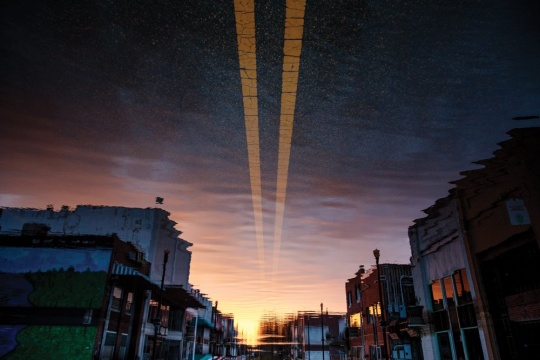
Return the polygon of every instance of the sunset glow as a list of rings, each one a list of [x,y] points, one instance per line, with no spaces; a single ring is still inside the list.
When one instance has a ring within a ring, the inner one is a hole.
[[[2,42],[0,97],[0,208],[72,209],[79,205],[164,209],[189,246],[189,283],[227,314],[233,315],[240,334],[252,345],[258,341],[258,322],[268,314],[293,314],[318,310],[322,302],[330,313],[344,313],[348,309],[344,285],[364,264],[367,270],[375,263],[372,249],[380,249],[380,263],[407,264],[412,260],[408,227],[452,187],[451,182],[462,177],[461,172],[484,167],[478,160],[489,158],[511,128],[537,126],[540,109],[540,33],[537,2],[484,2],[280,0],[211,0],[156,2],[138,1],[64,1],[14,0],[3,2],[0,37]],[[446,288],[444,283],[433,285],[433,296],[441,298]]]

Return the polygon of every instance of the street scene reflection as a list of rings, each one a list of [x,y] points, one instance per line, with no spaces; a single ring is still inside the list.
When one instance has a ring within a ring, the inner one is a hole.
[[[427,1],[316,0],[78,1],[7,0],[1,6],[0,189],[0,359],[355,360],[420,360],[533,359],[540,351],[540,171],[538,157],[540,142],[540,3],[531,1],[473,0],[446,2]]]

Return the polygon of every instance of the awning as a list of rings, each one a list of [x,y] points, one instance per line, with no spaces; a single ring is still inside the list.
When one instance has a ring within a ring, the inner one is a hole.
[[[203,318],[199,317],[198,320],[198,325],[199,327],[203,327],[214,328],[214,324],[210,322]]]
[[[164,297],[171,305],[179,307],[184,309],[189,307],[194,308],[207,308],[189,293],[180,285],[166,285],[165,290]]]
[[[145,280],[149,285],[155,286],[159,286],[159,285],[152,281],[149,276],[145,275],[130,267],[119,263],[118,262],[114,262],[112,272],[113,275],[115,275],[123,277],[138,277]]]
[[[207,308],[196,299],[180,285],[165,285],[164,298],[172,305],[181,308],[186,308],[190,307],[195,308]],[[159,295],[160,284],[159,284],[151,280],[149,276],[143,274],[128,266],[115,262],[114,261],[112,274],[123,277],[138,277],[144,279],[150,285],[149,287]]]
[[[208,360],[212,359],[213,355],[209,354],[195,354],[195,360]]]

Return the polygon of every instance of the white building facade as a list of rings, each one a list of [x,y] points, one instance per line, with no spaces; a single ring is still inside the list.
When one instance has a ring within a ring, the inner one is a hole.
[[[49,234],[54,235],[107,235],[116,234],[120,240],[133,243],[137,247],[145,254],[145,260],[152,263],[151,279],[156,282],[161,282],[163,258],[164,250],[169,249],[170,253],[165,276],[165,285],[182,285],[185,290],[189,289],[189,275],[192,252],[187,249],[193,244],[179,237],[182,232],[174,228],[177,223],[170,219],[168,211],[158,208],[135,208],[104,206],[78,205],[75,209],[71,210],[64,207],[60,211],[14,208],[3,208],[0,218],[0,234],[15,235],[21,234],[24,224],[33,223],[49,225],[50,229]]]
[[[423,211],[429,216],[417,220],[409,229],[409,236],[412,254],[411,261],[415,292],[419,303],[424,309],[424,318],[428,324],[423,330],[422,344],[424,359],[459,360],[488,359],[485,336],[478,320],[481,317],[477,313],[477,295],[472,285],[471,272],[465,248],[459,213],[454,196],[450,195],[437,201],[433,206]]]
[[[143,260],[151,262],[150,280],[159,287],[162,279],[165,252],[168,251],[165,275],[163,283],[166,288],[177,288],[180,293],[191,295],[199,303],[203,302],[209,309],[200,309],[201,316],[205,317],[207,312],[211,312],[211,303],[190,287],[189,280],[191,252],[188,248],[193,244],[179,237],[182,232],[174,228],[177,223],[170,219],[168,211],[158,208],[134,208],[103,206],[79,205],[74,210],[64,206],[60,211],[54,211],[50,206],[45,210],[17,208],[0,208],[0,234],[7,235],[21,235],[29,225],[36,224],[44,225],[50,228],[48,235],[107,235],[116,234],[120,240],[131,243],[140,251],[134,256],[141,256]],[[149,293],[146,299],[141,339],[139,353],[140,358],[146,358],[153,350],[153,337],[156,332],[156,327],[151,318],[152,311],[156,312],[157,304]],[[173,329],[160,327],[160,338],[167,339],[168,343],[180,349],[182,353],[186,353],[184,334],[179,328]],[[159,298],[158,294],[154,294],[154,299]]]

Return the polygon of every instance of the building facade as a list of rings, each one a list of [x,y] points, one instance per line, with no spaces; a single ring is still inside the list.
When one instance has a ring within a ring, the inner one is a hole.
[[[148,262],[153,264],[150,273],[151,279],[156,282],[161,282],[162,272],[163,254],[165,250],[170,250],[169,261],[165,275],[165,283],[182,286],[185,290],[189,288],[189,273],[191,261],[191,251],[187,249],[193,244],[179,237],[183,232],[175,229],[176,222],[169,218],[170,213],[160,208],[135,208],[108,206],[79,205],[72,209],[64,205],[57,212],[50,205],[47,210],[14,208],[3,208],[0,214],[0,234],[20,234],[25,224],[45,224],[50,228],[49,235],[109,235],[116,234],[122,241],[131,243],[138,248]]]
[[[521,359],[538,357],[540,350],[540,142],[540,128],[526,128],[509,131],[510,139],[500,143],[492,158],[477,162],[483,168],[461,173],[463,178],[455,182],[459,208],[463,223],[465,246],[472,274],[472,284],[479,296],[478,315],[486,336],[489,357],[495,359]]]
[[[437,200],[433,206],[426,210],[427,217],[416,220],[409,230],[415,285],[421,304],[425,306],[424,318],[429,324],[422,343],[426,359],[516,359],[537,358],[540,351],[540,163],[540,128],[510,130],[510,139],[499,144],[501,148],[495,152],[492,158],[476,162],[481,168],[461,173],[462,179],[452,182],[455,186],[448,197]]]
[[[45,226],[26,226],[24,235],[0,235],[0,276],[2,284],[2,301],[0,305],[0,326],[2,334],[10,335],[1,341],[11,345],[2,347],[0,355],[3,359],[18,358],[126,359],[136,358],[142,337],[141,328],[147,294],[156,286],[148,276],[151,264],[131,256],[138,250],[131,244],[122,242],[115,236],[69,235],[65,236],[47,235]],[[29,231],[29,227],[40,232]]]
[[[295,344],[291,353],[294,358],[298,358],[306,360],[343,360],[346,358],[345,349],[345,334],[346,322],[343,314],[330,314],[321,309],[321,312],[300,312],[294,321],[294,325],[291,329],[291,343]]]
[[[380,274],[375,266],[366,271],[362,265],[355,277],[348,280],[345,286],[347,307],[348,327],[347,336],[349,355],[350,359],[387,359],[391,357],[395,359],[422,359],[422,355],[420,343],[420,329],[424,325],[413,312],[417,307],[411,272],[411,267],[407,264],[379,264]]]
[[[415,224],[409,228],[409,235],[412,255],[411,260],[415,291],[424,310],[423,318],[431,320],[424,330],[422,345],[425,359],[488,359],[485,334],[479,323],[477,291],[471,287],[472,281],[471,270],[467,258],[457,202],[452,193],[446,198],[440,199],[431,207],[423,211],[429,216],[415,220]]]
[[[181,232],[174,228],[175,222],[169,219],[169,213],[161,209],[140,209],[98,206],[79,206],[73,210],[63,207],[58,212],[49,207],[45,210],[6,208],[0,208],[0,236],[21,237],[29,234],[61,238],[97,236],[118,238],[119,247],[128,246],[131,250],[110,250],[115,260],[107,271],[104,294],[104,300],[100,315],[104,323],[95,329],[102,332],[96,336],[94,355],[101,359],[126,359],[130,358],[183,359],[193,346],[189,347],[189,340],[185,337],[190,308],[200,312],[201,322],[200,345],[195,347],[198,353],[208,354],[210,331],[204,322],[211,323],[211,302],[198,291],[192,288],[188,281],[191,253],[188,249],[192,244],[180,238]],[[122,255],[122,260],[115,257],[117,253]]]

